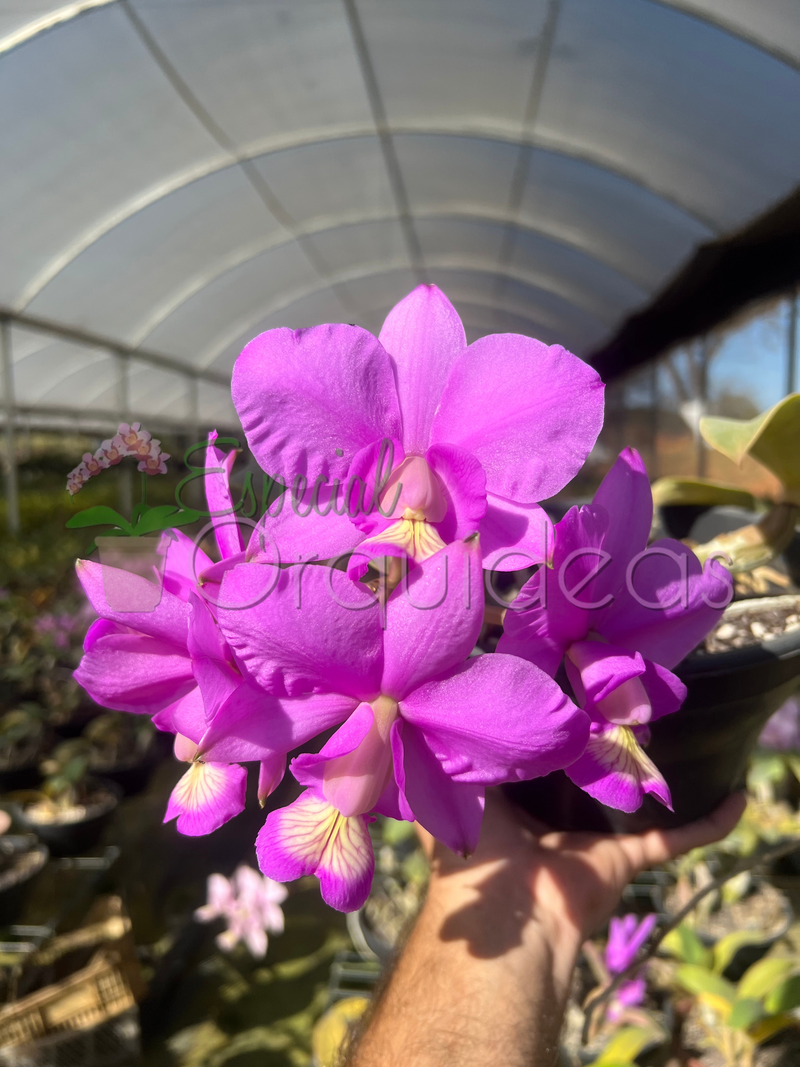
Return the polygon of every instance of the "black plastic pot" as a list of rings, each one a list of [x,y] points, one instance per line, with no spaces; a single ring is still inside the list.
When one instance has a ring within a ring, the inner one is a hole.
[[[147,785],[155,767],[163,758],[160,746],[156,746],[155,737],[149,748],[137,760],[109,766],[103,766],[94,768],[95,773],[105,781],[111,781],[118,786],[123,796],[133,796],[143,791]]]
[[[58,857],[79,855],[88,851],[97,844],[105,827],[108,823],[117,807],[122,794],[119,788],[115,783],[102,779],[93,779],[92,784],[99,786],[110,795],[106,803],[90,810],[86,817],[79,821],[70,823],[44,823],[36,822],[27,815],[26,809],[21,803],[13,803],[14,817],[17,824],[28,832],[36,834],[42,842],[47,845],[51,855]]]
[[[680,711],[653,722],[648,754],[665,777],[672,793],[673,813],[648,795],[639,810],[629,814],[605,807],[578,788],[562,772],[503,787],[511,798],[540,820],[558,829],[606,832],[638,832],[652,828],[669,828],[683,825],[711,813],[729,793],[744,787],[748,762],[764,724],[796,688],[800,674],[800,630],[744,648],[714,654],[692,653],[674,670],[689,688],[686,700]],[[753,602],[743,601],[728,607],[726,614],[738,612]],[[774,604],[787,598],[769,598]],[[768,597],[756,601],[764,606]]]
[[[40,874],[48,859],[49,853],[47,847],[38,841],[34,835],[3,835],[0,839],[0,852],[15,857],[33,854],[34,858],[22,869],[13,867],[0,873],[0,926],[8,926],[16,921],[20,913],[26,895],[34,879]]]

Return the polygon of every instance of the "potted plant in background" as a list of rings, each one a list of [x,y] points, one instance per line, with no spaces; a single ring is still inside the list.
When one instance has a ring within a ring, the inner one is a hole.
[[[9,796],[16,821],[45,842],[53,856],[77,855],[95,845],[119,802],[120,790],[114,783],[91,777],[89,773],[92,756],[92,746],[84,737],[60,743],[41,766],[45,778],[40,789],[18,792]]]
[[[6,712],[0,719],[0,793],[34,787],[41,779],[39,767],[47,737],[46,713],[42,706],[26,700],[13,710]]]
[[[71,496],[77,494],[89,478],[129,457],[135,459],[141,475],[141,494],[139,502],[134,506],[130,520],[106,505],[93,506],[72,516],[66,526],[73,529],[101,526],[112,527],[107,533],[95,539],[103,567],[104,590],[109,606],[116,610],[151,611],[159,604],[166,555],[172,538],[166,531],[195,522],[200,512],[173,504],[150,507],[147,502],[147,477],[165,473],[169,454],[161,452],[160,443],[138,424],[122,423],[114,437],[103,442],[94,454],[86,453],[82,461],[68,476],[67,489]],[[120,575],[120,571],[137,574],[149,581],[147,586],[140,585],[135,603],[131,601],[130,587]],[[157,539],[149,535],[161,534]]]
[[[149,719],[117,712],[105,712],[88,723],[81,736],[89,745],[89,772],[118,785],[124,795],[131,795],[139,792],[145,787],[159,752],[154,743],[156,731]]]

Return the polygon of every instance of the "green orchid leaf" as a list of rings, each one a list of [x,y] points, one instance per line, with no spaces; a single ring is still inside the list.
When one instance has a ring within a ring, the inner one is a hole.
[[[113,509],[104,505],[97,505],[89,508],[75,514],[66,522],[66,526],[71,529],[85,528],[100,525],[111,525],[132,533],[132,527],[125,518]]]
[[[648,1046],[665,1036],[660,1030],[653,1027],[625,1027],[616,1032],[595,1062],[598,1067],[611,1067],[616,1064],[632,1062]]]
[[[169,524],[170,527],[177,527],[190,524],[197,521],[201,517],[199,511],[188,509],[184,509],[176,515],[172,517]]]
[[[678,968],[676,976],[679,983],[689,992],[697,995],[706,994],[719,998],[732,1004],[737,998],[737,991],[733,984],[707,968],[698,965],[684,964]]]
[[[766,997],[764,1001],[764,1006],[767,1012],[772,1015],[790,1011],[800,1006],[800,975],[795,975],[774,988]]]
[[[669,932],[663,940],[660,947],[665,950],[676,959],[688,964],[696,964],[705,967],[711,967],[713,959],[712,951],[706,948],[692,929],[685,923],[681,923],[677,928]]]
[[[796,393],[786,397],[772,408],[750,420],[705,417],[700,420],[700,432],[708,444],[738,464],[743,461],[745,455],[750,455],[779,478],[790,499],[800,501],[800,394]]]
[[[652,484],[653,501],[655,506],[694,505],[717,506],[728,505],[737,506],[751,510],[755,509],[756,501],[752,494],[738,488],[706,479],[694,478],[662,477]]]
[[[769,957],[756,962],[745,973],[738,984],[738,998],[764,998],[774,989],[789,978],[792,973],[800,968],[800,963],[797,959],[786,957]]]
[[[146,509],[133,528],[136,536],[162,530],[169,524],[168,519],[179,512],[177,505],[162,505]]]
[[[745,998],[736,1000],[726,1021],[727,1025],[735,1029],[746,1030],[762,1019],[765,1015],[764,1007],[759,999],[752,998]]]
[[[765,934],[756,930],[737,930],[721,938],[713,947],[713,970],[720,975],[729,965],[740,948],[752,944],[763,943]]]

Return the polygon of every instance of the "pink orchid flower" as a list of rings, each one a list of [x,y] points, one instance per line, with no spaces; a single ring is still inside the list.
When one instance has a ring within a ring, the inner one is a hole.
[[[577,701],[592,719],[590,739],[584,754],[565,771],[571,780],[600,802],[627,812],[637,810],[648,792],[671,808],[668,784],[641,747],[649,738],[648,723],[679,708],[686,696],[685,686],[671,671],[715,625],[732,592],[729,576],[720,570],[716,577],[708,566],[704,572],[691,550],[679,542],[664,538],[645,551],[652,520],[652,497],[645,467],[635,449],[625,449],[599,487],[591,506],[573,507],[556,527],[552,568],[540,568],[520,593],[506,616],[498,651],[525,657],[553,676],[563,661]]]
[[[483,621],[478,537],[449,545],[415,569],[390,595],[384,613],[370,590],[328,566],[277,568],[252,563],[239,565],[224,575],[221,599],[226,603],[248,603],[248,610],[218,609],[219,626],[245,672],[280,704],[280,713],[264,716],[262,696],[216,716],[200,748],[205,759],[229,761],[264,759],[291,749],[335,725],[343,724],[318,753],[298,756],[290,766],[295,777],[312,791],[293,806],[294,814],[270,814],[258,845],[262,870],[275,878],[270,857],[306,850],[308,834],[326,843],[328,860],[336,854],[337,901],[357,899],[356,887],[365,885],[363,855],[366,846],[364,817],[374,811],[399,819],[416,820],[454,851],[467,855],[476,847],[482,818],[484,786],[539,776],[573,762],[587,743],[589,720],[545,673],[520,658],[496,654],[469,658]],[[334,850],[337,835],[351,835],[365,846]],[[283,833],[301,814],[306,830]],[[349,850],[359,855],[351,868],[345,861]],[[314,819],[328,830],[313,830]]]
[[[224,516],[233,512],[228,481],[234,455],[225,456],[213,445],[217,434],[211,434],[205,468],[222,468],[204,477],[206,494],[221,560],[216,564],[180,530],[175,530],[167,553],[161,602],[152,612],[111,611],[105,598],[102,565],[79,559],[76,570],[88,599],[100,618],[89,628],[84,645],[84,654],[74,677],[100,705],[117,710],[151,715],[157,728],[182,735],[195,747],[195,752],[178,756],[191,762],[191,766],[172,792],[166,818],[179,817],[178,830],[193,835],[210,832],[244,809],[245,769],[227,765],[234,761],[205,762],[195,755],[213,717],[247,687],[235,657],[220,632],[209,600],[199,594],[199,582],[216,573],[244,558],[241,536],[237,526]],[[261,769],[259,794],[263,799],[281,780],[286,757],[272,753]],[[121,573],[118,580],[131,588],[131,603],[137,603],[138,589],[145,579],[135,574]]]
[[[219,947],[225,951],[230,951],[242,940],[255,958],[265,957],[268,945],[268,933],[282,933],[284,929],[284,917],[280,905],[287,897],[286,886],[263,876],[248,866],[241,865],[229,880],[220,874],[209,875],[207,886],[207,903],[194,912],[198,922],[209,922],[221,917],[227,921],[227,929],[215,939]]]
[[[67,480],[67,491],[72,497],[85,485],[87,480],[91,477],[90,472],[83,461],[74,469],[69,474]]]
[[[559,346],[547,346],[525,335],[488,335],[467,347],[463,326],[453,306],[436,286],[423,284],[391,310],[378,339],[357,325],[323,325],[303,330],[273,329],[247,344],[233,370],[232,395],[250,447],[261,468],[290,487],[263,520],[263,529],[277,542],[286,563],[330,558],[355,551],[350,563],[350,576],[362,576],[370,558],[392,556],[422,561],[446,545],[480,531],[484,566],[507,571],[544,559],[549,521],[537,503],[559,491],[580,469],[603,423],[603,386],[594,369]],[[257,559],[257,543],[248,551]]]
[[[117,434],[114,440],[116,441],[118,437],[126,449],[129,455],[135,454],[140,447],[148,445],[151,439],[151,435],[146,431],[141,429],[140,423],[136,422],[133,424],[121,423],[118,428]]]
[[[609,924],[609,934],[605,954],[605,961],[608,972],[612,977],[622,973],[634,962],[641,947],[649,937],[657,922],[657,917],[654,913],[646,916],[638,923],[635,914],[628,914],[622,918],[612,917]],[[640,974],[630,980],[623,983],[616,992],[607,1010],[608,1017],[613,1021],[618,1020],[626,1008],[638,1006],[643,1003],[646,995],[646,984],[644,975]]]

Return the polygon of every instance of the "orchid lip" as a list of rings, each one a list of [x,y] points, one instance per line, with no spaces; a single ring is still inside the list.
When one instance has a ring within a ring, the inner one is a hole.
[[[608,721],[617,725],[628,726],[645,725],[650,721],[652,714],[652,708],[644,686],[638,676],[626,680],[607,696],[596,703],[598,709]]]
[[[323,792],[326,800],[343,815],[348,816],[369,813],[375,806],[389,779],[392,768],[392,754],[390,740],[391,727],[399,713],[398,703],[393,698],[381,695],[370,703],[373,714],[373,721],[366,735],[353,751],[328,761],[324,769]]]
[[[439,479],[423,457],[412,455],[403,460],[391,473],[382,493],[380,503],[383,514],[393,518],[399,516],[436,523],[443,521],[447,510],[447,506]],[[387,512],[382,509],[391,506],[393,511]]]

